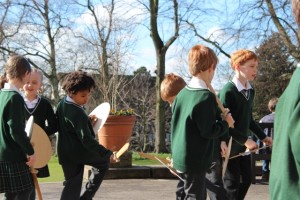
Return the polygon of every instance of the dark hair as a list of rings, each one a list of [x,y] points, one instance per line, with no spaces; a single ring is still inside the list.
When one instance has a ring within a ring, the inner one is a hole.
[[[8,60],[5,65],[5,69],[6,75],[8,79],[15,79],[13,78],[21,79],[28,71],[30,74],[31,70],[31,67],[27,59],[20,55],[12,55]]]
[[[76,94],[78,91],[89,90],[89,91],[95,87],[95,82],[92,77],[87,74],[86,72],[80,71],[75,71],[66,75],[62,84],[62,89],[66,91],[69,94]]]

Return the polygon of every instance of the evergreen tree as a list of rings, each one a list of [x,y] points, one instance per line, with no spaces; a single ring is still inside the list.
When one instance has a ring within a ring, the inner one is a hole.
[[[290,79],[290,75],[295,69],[290,55],[279,33],[274,33],[262,43],[256,51],[258,55],[259,59],[259,66],[257,76],[254,82],[254,86],[256,90],[254,105],[253,112],[254,110],[254,117],[258,120],[265,115],[269,113],[267,105],[270,99],[274,97],[280,97],[287,85]]]

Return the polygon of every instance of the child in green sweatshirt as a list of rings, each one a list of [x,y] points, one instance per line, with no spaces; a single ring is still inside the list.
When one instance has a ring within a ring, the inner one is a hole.
[[[227,133],[229,127],[233,127],[234,122],[230,114],[226,116],[224,121],[216,121],[217,117],[217,104],[215,95],[208,90],[207,84],[210,84],[213,78],[218,59],[212,49],[202,45],[195,45],[189,52],[189,70],[192,78],[189,84],[178,93],[172,105],[172,118],[171,127],[172,137],[171,146],[173,166],[178,172],[184,181],[179,180],[177,187],[176,195],[177,199],[206,199],[205,175],[212,162],[215,143],[216,139]]]
[[[270,178],[270,194],[272,200],[293,199],[300,199],[300,150],[299,146],[300,136],[300,125],[299,121],[300,117],[300,67],[299,62],[296,69],[294,72],[289,84],[284,92],[280,97],[276,107],[276,113],[274,122],[274,144],[272,150],[272,160]],[[299,28],[300,26],[300,0],[292,0],[293,13]]]
[[[261,140],[268,145],[272,145],[272,139],[266,136],[263,131],[255,121],[252,116],[252,111],[254,95],[254,90],[249,81],[253,81],[257,73],[258,59],[254,52],[242,49],[231,54],[231,66],[235,73],[235,75],[232,80],[227,83],[221,90],[219,94],[220,99],[224,106],[229,109],[235,121],[234,128],[229,130],[229,135],[233,137],[230,155],[232,156],[244,152],[246,149],[253,150],[257,148],[257,144],[250,138],[252,134],[249,130],[250,130]],[[224,186],[230,200],[239,200],[244,199],[251,184],[251,162],[250,155],[246,156],[241,156],[229,160],[224,177]],[[221,144],[225,143],[224,140]]]

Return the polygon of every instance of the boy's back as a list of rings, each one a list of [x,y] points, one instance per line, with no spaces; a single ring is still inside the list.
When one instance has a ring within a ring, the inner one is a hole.
[[[219,127],[213,125],[216,123],[217,103],[214,94],[206,89],[193,88],[186,86],[177,96],[173,104],[172,109],[173,113],[172,118],[172,151],[174,168],[183,172],[189,171],[190,172],[195,172],[204,171],[208,169],[211,163],[213,156],[214,139],[218,137],[228,129],[228,124],[224,121],[220,123]]]

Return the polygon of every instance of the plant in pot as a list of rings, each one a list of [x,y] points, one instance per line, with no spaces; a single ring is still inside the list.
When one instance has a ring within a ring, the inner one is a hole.
[[[112,109],[103,127],[99,130],[98,135],[99,143],[112,151],[116,151],[120,150],[123,145],[130,141],[133,129],[135,123],[136,117],[133,110],[131,109],[114,110]],[[120,163],[113,163],[110,167],[132,167],[132,156],[131,152],[126,152],[120,159]]]

